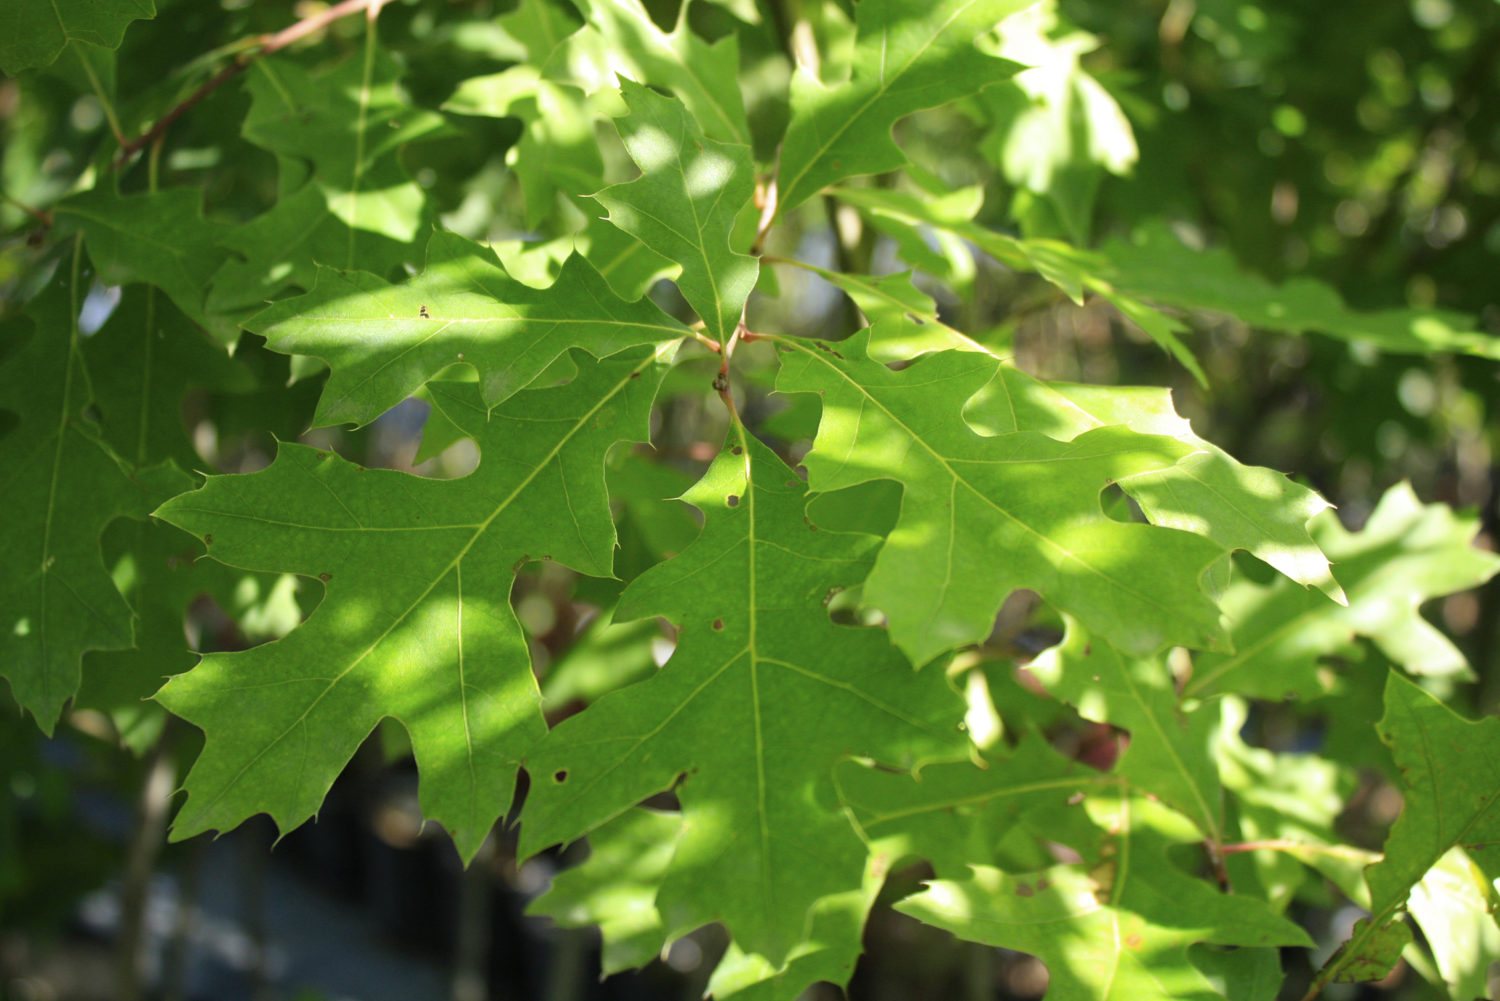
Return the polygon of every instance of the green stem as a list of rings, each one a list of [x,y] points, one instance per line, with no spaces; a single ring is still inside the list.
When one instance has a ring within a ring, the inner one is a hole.
[[[101,81],[80,46],[74,49],[80,64],[89,80],[117,143],[123,145],[126,140],[114,106],[106,94]]]

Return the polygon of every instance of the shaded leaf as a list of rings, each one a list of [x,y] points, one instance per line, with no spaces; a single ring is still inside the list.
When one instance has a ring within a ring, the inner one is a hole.
[[[604,940],[600,972],[605,976],[646,965],[663,951],[665,932],[654,902],[658,887],[669,867],[683,828],[682,814],[635,808],[600,826],[588,835],[589,855],[582,863],[555,876],[547,892],[527,905],[527,913],[550,917],[562,928],[598,927]]]
[[[439,115],[415,106],[398,85],[399,70],[391,57],[371,37],[366,58],[351,58],[320,74],[312,74],[286,58],[257,59],[250,71],[251,107],[242,129],[245,138],[267,150],[306,161],[331,213],[346,227],[345,245],[338,257],[318,262],[346,268],[370,268],[372,264],[359,258],[355,230],[367,230],[406,244],[417,237],[426,199],[420,187],[407,176],[394,153],[405,143],[437,135],[447,127]],[[309,226],[321,219],[307,219]]]
[[[204,219],[201,208],[201,191],[181,186],[150,193],[122,195],[101,187],[72,196],[54,206],[59,235],[81,230],[87,242],[89,256],[104,283],[114,285],[142,282],[160,287],[186,315],[207,326],[204,309],[206,287],[226,253],[216,245],[228,227]]]
[[[80,683],[80,663],[85,651],[125,649],[133,645],[133,615],[104,566],[99,540],[106,526],[120,515],[144,517],[154,504],[186,484],[158,471],[136,478],[103,439],[99,425],[87,415],[92,400],[85,363],[79,349],[78,318],[85,289],[80,248],[75,248],[71,265],[64,261],[44,291],[29,303],[25,314],[0,327],[0,400],[21,419],[0,441],[0,496],[5,497],[6,517],[0,525],[0,561],[8,570],[0,581],[0,667],[14,697],[48,735]]]
[[[543,68],[549,77],[574,83],[590,94],[619,86],[618,76],[670,92],[685,105],[689,114],[708,137],[719,142],[749,144],[750,136],[737,77],[739,63],[738,36],[732,32],[711,45],[696,37],[687,25],[688,4],[683,5],[677,26],[670,32],[661,32],[639,0],[571,0],[585,18],[585,26],[562,43]]]
[[[1211,749],[1219,724],[1217,704],[1205,704],[1189,709],[1180,704],[1170,671],[1160,658],[1128,657],[1099,637],[1092,637],[1070,619],[1063,642],[1040,655],[1028,668],[1053,695],[1073,705],[1082,717],[1129,730],[1129,744],[1114,770],[1135,789],[1153,795],[1191,820],[1212,844],[1224,841],[1224,802],[1217,768]]]
[[[0,11],[0,71],[13,76],[25,70],[45,66],[53,62],[65,46],[74,41],[85,42],[108,49],[120,46],[126,28],[132,20],[155,17],[155,0],[9,0]]]

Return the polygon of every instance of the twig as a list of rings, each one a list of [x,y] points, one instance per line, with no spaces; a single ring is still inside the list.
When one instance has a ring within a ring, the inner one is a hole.
[[[122,146],[111,165],[111,170],[117,170],[141,150],[164,134],[176,120],[225,83],[245,70],[256,60],[280,50],[342,18],[363,10],[373,20],[385,0],[343,0],[337,4],[295,23],[279,32],[262,36],[254,43],[254,47],[241,52],[226,66],[166,113],[148,130]]]

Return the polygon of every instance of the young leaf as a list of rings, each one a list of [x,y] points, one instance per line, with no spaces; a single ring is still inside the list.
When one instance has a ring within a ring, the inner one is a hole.
[[[19,424],[0,439],[0,495],[6,499],[6,516],[0,523],[0,561],[8,570],[0,581],[0,668],[16,700],[48,735],[80,682],[80,660],[87,650],[119,650],[133,645],[132,613],[103,564],[99,537],[111,520],[126,515],[144,517],[153,504],[188,484],[168,470],[134,475],[108,445],[90,414],[91,394],[84,360],[79,349],[78,319],[85,289],[80,247],[75,247],[71,266],[64,260],[49,285],[27,306],[26,314],[0,327],[0,401],[19,416]]]
[[[1385,692],[1386,714],[1377,726],[1405,780],[1406,803],[1385,844],[1385,857],[1365,870],[1371,896],[1371,917],[1357,925],[1353,935],[1316,976],[1315,987],[1334,981],[1379,979],[1388,973],[1410,935],[1402,923],[1402,912],[1414,887],[1452,848],[1462,848],[1490,882],[1500,878],[1500,777],[1493,768],[1475,767],[1475,763],[1500,762],[1500,720],[1489,718],[1474,723],[1465,720],[1393,670],[1387,677]]]
[[[594,197],[610,211],[609,221],[683,268],[676,281],[685,298],[705,322],[709,335],[723,344],[732,334],[759,273],[757,259],[734,251],[729,242],[736,215],[753,193],[753,168],[748,147],[715,142],[700,132],[680,101],[663,97],[646,87],[622,79],[620,89],[631,112],[616,122],[627,149],[643,173],[636,180],[604,189]]]
[[[13,77],[25,70],[50,65],[69,42],[82,41],[109,49],[119,47],[129,22],[142,18],[153,18],[156,12],[154,0],[91,0],[85,3],[60,3],[56,0],[8,0],[0,14],[0,71]]]
[[[805,67],[800,67],[792,83],[792,115],[781,150],[777,184],[779,210],[790,210],[830,184],[855,175],[875,173],[902,166],[906,159],[891,137],[891,129],[901,117],[978,92],[990,84],[1010,77],[1021,67],[979,49],[974,41],[1005,18],[1029,5],[1025,0],[865,0],[856,7],[857,34],[850,80],[827,88]]]
[[[491,249],[440,230],[430,238],[426,270],[406,283],[394,286],[370,274],[321,268],[316,286],[306,295],[278,302],[249,321],[248,328],[265,336],[274,351],[319,356],[332,370],[315,415],[314,424],[367,423],[411,394],[448,365],[462,362],[479,371],[481,395],[488,406],[497,405],[525,386],[571,347],[580,347],[600,358],[634,345],[674,341],[687,331],[650,302],[621,301],[586,261],[574,256],[551,287],[538,291],[508,276]]]
[[[1246,947],[1313,944],[1301,929],[1273,913],[1263,902],[1249,897],[1225,895],[1178,869],[1166,856],[1173,840],[1133,815],[1148,812],[1146,803],[1122,799],[1109,862],[1087,873],[1081,866],[1057,866],[1039,873],[1011,875],[989,866],[975,865],[968,880],[933,880],[925,891],[898,903],[896,909],[966,939],[1034,954],[1048,966],[1048,1001],[1206,1001],[1223,997],[1189,958],[1189,947],[1199,942]]]
[[[1464,657],[1446,637],[1420,615],[1420,605],[1429,599],[1480,585],[1500,570],[1500,558],[1472,546],[1479,522],[1439,504],[1423,505],[1405,482],[1387,490],[1361,532],[1348,532],[1330,511],[1313,522],[1313,534],[1321,549],[1334,561],[1347,590],[1348,606],[1336,605],[1323,596],[1280,579],[1266,586],[1239,579],[1229,587],[1223,602],[1235,644],[1234,654],[1205,653],[1198,655],[1184,694],[1195,697],[1226,691],[1271,699],[1322,694],[1323,688],[1314,669],[1320,658],[1349,650],[1357,636],[1371,637],[1385,654],[1414,674],[1463,677],[1470,670]]]
[[[1170,391],[1153,387],[1105,387],[1055,382],[1046,385],[1103,425],[1125,424],[1142,433],[1169,435],[1198,445],[1201,451],[1166,469],[1124,478],[1119,483],[1153,523],[1202,534],[1230,550],[1245,550],[1305,587],[1316,587],[1340,605],[1348,602],[1343,590],[1331,571],[1329,557],[1310,534],[1311,520],[1332,507],[1321,495],[1270,469],[1243,465],[1220,448],[1198,437],[1174,408]]]
[[[473,856],[509,799],[519,759],[544,729],[527,647],[508,600],[516,570],[531,559],[553,559],[591,575],[610,575],[614,538],[603,481],[604,454],[618,439],[645,439],[650,406],[666,366],[656,352],[638,350],[595,364],[577,354],[578,374],[566,385],[519,394],[486,420],[486,406],[472,383],[440,383],[428,388],[432,398],[481,447],[481,466],[462,481],[437,481],[356,466],[332,454],[283,443],[273,464],[257,474],[211,477],[205,487],[167,502],[156,514],[202,538],[212,557],[236,567],[297,573],[323,580],[327,595],[312,616],[283,640],[239,653],[209,655],[197,668],[170,681],[156,697],[172,711],[206,730],[208,744],[185,783],[190,795],[174,826],[174,837],[228,827],[264,810],[286,831],[314,814],[341,767],[382,717],[394,716],[408,728],[421,774],[423,813],[448,827],[463,858]]]
[[[524,856],[555,843],[571,841],[653,793],[676,786],[687,827],[656,900],[670,936],[719,920],[743,949],[779,968],[805,935],[813,902],[860,886],[865,854],[861,841],[834,804],[830,770],[843,756],[862,755],[905,768],[934,755],[962,753],[961,703],[937,672],[914,673],[879,630],[834,625],[823,603],[831,591],[863,577],[877,541],[874,537],[821,531],[804,520],[805,486],[774,454],[737,426],[730,442],[701,481],[683,497],[705,512],[705,528],[690,548],[635,580],[622,598],[619,619],[657,613],[677,624],[681,634],[673,658],[654,678],[611,694],[557,726],[525,760],[533,781],[523,816],[520,853]]]
[[[886,541],[865,587],[865,600],[887,614],[894,642],[919,665],[956,645],[978,642],[988,636],[1003,598],[1018,588],[1030,588],[1127,652],[1148,655],[1171,643],[1203,647],[1219,636],[1218,611],[1201,588],[1201,576],[1224,552],[1218,545],[1188,532],[1109,520],[1100,505],[1100,491],[1112,481],[1172,465],[1198,449],[1173,438],[1139,434],[1124,427],[1100,427],[1063,442],[1031,430],[982,438],[962,419],[962,406],[997,372],[997,361],[962,351],[926,356],[898,373],[865,358],[862,336],[837,344],[776,339],[783,356],[778,390],[819,393],[824,410],[816,441],[805,461],[812,490],[831,491],[878,479],[893,479],[904,486],[901,519]]]

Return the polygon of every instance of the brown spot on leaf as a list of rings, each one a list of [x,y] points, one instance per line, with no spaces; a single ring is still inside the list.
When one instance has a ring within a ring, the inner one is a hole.
[[[712,623],[712,628],[717,631],[724,629],[724,623],[722,619],[716,618]]]
[[[332,574],[327,572],[323,572],[318,575],[320,580],[326,583],[332,579]]]
[[[1025,898],[1033,896],[1035,891],[1030,884],[1023,882],[1018,882],[1015,891],[1016,895]]]
[[[204,534],[203,541],[206,547],[213,544],[213,538],[212,534]]]
[[[1138,949],[1142,942],[1141,936],[1137,933],[1131,933],[1125,938],[1125,943],[1128,948],[1134,949]]]
[[[726,504],[732,508],[738,506],[740,499],[738,495],[731,494],[726,497]]]

